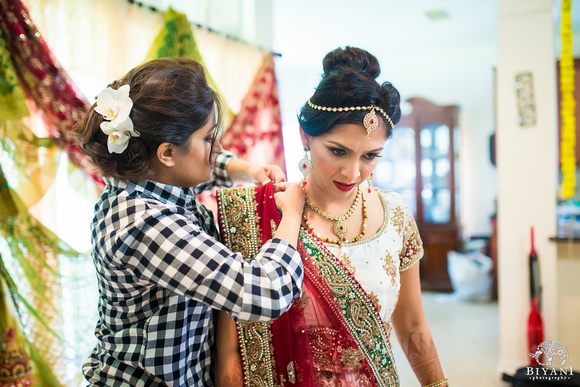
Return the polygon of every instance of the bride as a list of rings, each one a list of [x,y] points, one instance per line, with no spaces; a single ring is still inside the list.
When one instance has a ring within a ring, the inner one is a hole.
[[[448,386],[422,309],[418,261],[423,255],[422,244],[413,215],[401,196],[394,192],[372,189],[370,182],[386,142],[400,117],[399,92],[389,83],[376,83],[380,70],[377,59],[365,50],[352,47],[337,48],[326,55],[323,61],[324,74],[313,96],[305,104],[299,113],[300,133],[305,155],[298,166],[304,175],[302,183],[306,199],[298,246],[304,265],[304,292],[289,311],[272,323],[234,323],[225,313],[219,316],[217,346],[216,385],[275,386],[399,386],[399,381],[390,342],[392,327],[420,384],[434,387]],[[245,257],[251,259],[257,248],[275,231],[279,216],[271,196],[275,188],[270,184],[260,187],[228,189],[218,192],[220,222],[228,245],[235,250],[243,250]]]

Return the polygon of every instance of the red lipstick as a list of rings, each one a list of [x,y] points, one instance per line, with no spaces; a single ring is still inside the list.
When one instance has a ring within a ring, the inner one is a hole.
[[[356,184],[354,183],[350,184],[346,184],[335,181],[333,181],[334,185],[340,190],[345,192],[349,191],[353,188],[354,188]]]

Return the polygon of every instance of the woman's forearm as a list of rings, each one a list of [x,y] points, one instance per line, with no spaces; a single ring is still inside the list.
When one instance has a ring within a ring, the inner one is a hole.
[[[401,286],[398,303],[392,317],[392,323],[401,346],[417,378],[423,387],[444,379],[444,375],[432,337],[424,313],[422,306],[419,270],[419,263],[405,271],[401,272]]]
[[[401,346],[417,378],[423,387],[436,381],[442,380],[444,376],[434,342],[428,327],[426,323],[411,329],[400,341]]]

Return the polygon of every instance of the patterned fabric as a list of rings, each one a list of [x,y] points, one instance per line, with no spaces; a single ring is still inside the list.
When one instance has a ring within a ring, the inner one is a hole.
[[[76,122],[80,120],[89,107],[89,103],[77,88],[70,77],[53,55],[46,42],[38,31],[25,6],[20,0],[0,0],[0,26],[6,47],[11,54],[11,58],[17,77],[26,97],[31,99],[38,110],[39,116],[43,119],[50,137],[61,148],[66,150],[71,161],[86,172],[90,174],[92,160],[67,139],[67,134]],[[91,176],[98,183],[102,183],[102,179],[93,172]]]
[[[282,131],[282,125],[273,55],[271,54],[265,57],[261,67],[257,72],[249,91],[242,102],[240,111],[232,123],[225,132],[222,141],[223,148],[234,151],[241,158],[261,164],[275,164],[285,170],[285,164]]]
[[[28,115],[28,110],[26,106],[23,92],[19,84],[17,76],[11,60],[11,55],[4,41],[4,34],[0,27],[0,117],[7,120],[19,119]]]
[[[323,242],[305,229],[301,229],[298,249],[304,264],[304,291],[300,300],[295,301],[291,309],[271,324],[247,323],[237,325],[243,362],[244,381],[247,386],[257,385],[270,386],[289,384],[299,386],[399,386],[399,380],[390,343],[390,319],[398,298],[400,287],[400,272],[408,269],[423,256],[422,244],[412,213],[401,196],[393,192],[379,191],[384,213],[383,225],[375,235],[363,241],[339,246]],[[255,187],[255,193],[246,187],[218,191],[220,224],[223,230],[235,229],[239,235],[230,234],[226,240],[233,251],[240,251],[250,260],[260,244],[260,237],[275,229],[278,219],[275,212],[268,212],[268,193],[263,193],[263,187]]]
[[[411,211],[401,196],[393,191],[379,191],[384,210],[384,222],[381,228],[373,237],[356,243],[340,245],[326,244],[327,248],[332,252],[353,275],[369,295],[377,301],[377,306],[384,321],[388,322],[396,306],[400,287],[400,279],[399,272],[407,270],[417,262],[423,255],[423,246],[419,235],[417,226]]]
[[[214,310],[226,310],[235,321],[273,320],[287,310],[301,293],[302,267],[299,255],[293,247],[279,239],[273,239],[264,244],[254,261],[246,263],[240,253],[234,253],[215,239],[217,235],[212,215],[197,201],[195,190],[170,186],[150,181],[137,184],[130,183],[125,186],[116,182],[109,182],[97,206],[93,226],[94,258],[100,290],[99,319],[96,329],[98,344],[85,364],[83,371],[91,384],[106,386],[142,386],[159,385],[182,386],[213,386],[213,376]],[[230,184],[225,169],[231,155],[223,151],[218,157],[212,186]]]
[[[164,21],[165,25],[156,37],[146,57],[145,62],[158,58],[177,57],[183,57],[191,59],[203,65],[208,84],[213,90],[218,91],[218,88],[208,72],[195,39],[189,22],[185,14],[174,10],[170,6],[164,14]],[[224,100],[222,102],[224,106],[227,120],[234,114],[229,108]]]

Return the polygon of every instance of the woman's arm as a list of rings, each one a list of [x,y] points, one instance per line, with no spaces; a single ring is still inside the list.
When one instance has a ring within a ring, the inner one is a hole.
[[[211,180],[207,182],[194,187],[195,194],[198,194],[206,190],[211,190],[215,187],[231,187],[234,182],[264,184],[273,181],[276,183],[285,181],[285,174],[279,166],[275,165],[259,165],[237,158],[233,153],[223,150],[217,155],[215,165]]]
[[[276,165],[259,165],[237,158],[235,158],[230,160],[227,166],[227,171],[231,181],[240,182],[265,184],[271,181],[277,183],[285,181],[285,177],[284,173],[280,167]]]
[[[238,337],[236,324],[229,316],[226,312],[220,311],[217,324],[216,343],[215,385],[217,387],[243,387],[243,376],[241,355],[239,351]]]
[[[413,370],[421,385],[426,385],[445,379],[438,356],[424,313],[422,305],[419,271],[419,264],[415,264],[407,270],[401,273],[401,286],[399,298],[396,309],[393,314],[392,321],[399,342]]]

